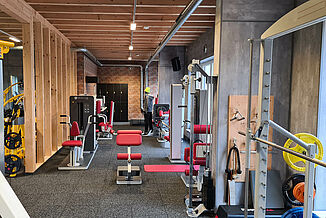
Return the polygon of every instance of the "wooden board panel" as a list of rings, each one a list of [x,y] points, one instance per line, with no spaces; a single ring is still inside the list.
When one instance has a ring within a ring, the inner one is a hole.
[[[52,136],[52,151],[54,151],[58,150],[58,124],[59,126],[58,119],[58,113],[57,106],[58,102],[57,89],[57,38],[54,32],[52,31],[51,30],[50,38],[51,64],[51,116]]]
[[[64,43],[62,43],[62,82],[62,114],[68,114],[67,111],[67,99],[66,101],[67,95],[67,91],[66,87],[67,79],[67,45]],[[63,141],[68,140],[67,127],[67,125],[62,125],[63,131]]]
[[[45,116],[44,123],[44,129],[45,155],[47,156],[51,156],[52,150],[52,135],[51,114],[51,65],[50,44],[50,32],[49,28],[43,28],[43,56],[44,62],[43,60],[44,72],[44,118]]]
[[[23,47],[24,45],[23,54],[23,65],[24,87],[24,114],[26,118],[25,121],[25,172],[30,173],[34,172],[36,168],[36,153],[35,130],[35,90],[34,57],[34,37],[33,24],[23,24],[22,28],[23,36]]]
[[[63,127],[59,123],[61,119],[60,120],[60,115],[63,114],[63,108],[62,97],[63,99],[62,92],[63,94],[62,88],[63,90],[62,81],[62,40],[59,36],[57,39],[57,93],[58,101],[57,105],[58,117],[57,123],[58,133],[58,143],[60,147],[63,141]]]
[[[244,95],[241,96],[229,96],[229,101],[228,124],[228,151],[234,145],[233,140],[236,139],[236,143],[238,147],[240,152],[240,156],[241,166],[242,173],[236,181],[237,182],[245,182],[245,172],[244,174],[246,160],[245,153],[245,137],[237,133],[240,131],[245,133],[247,128],[246,129],[247,123],[247,105],[248,97]],[[257,123],[258,117],[258,96],[253,96],[252,99],[251,122],[251,127],[253,132],[255,132],[259,126]],[[254,170],[256,163],[256,154],[252,152],[251,159],[251,164],[250,170]],[[271,169],[272,158],[272,154],[270,152],[268,155],[268,169]],[[271,100],[270,107],[270,111],[274,111],[273,110],[274,99],[272,95]],[[255,142],[252,141],[251,150],[255,152],[256,148]],[[231,120],[237,114],[238,119],[242,116],[246,119],[240,120],[236,119],[232,121]],[[269,136],[269,140],[272,140],[272,131],[270,128]],[[270,116],[271,121],[273,118],[273,113],[272,112]],[[232,156],[230,162],[232,162],[233,158]]]
[[[36,118],[37,136],[36,134],[37,140],[37,163],[44,163],[44,156],[45,152],[44,145],[45,144],[44,139],[44,82],[43,53],[43,28],[41,22],[34,22],[35,49],[35,67],[36,89]]]

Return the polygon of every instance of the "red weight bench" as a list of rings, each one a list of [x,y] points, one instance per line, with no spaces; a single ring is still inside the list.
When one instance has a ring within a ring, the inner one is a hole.
[[[83,157],[84,143],[84,139],[85,138],[81,137],[79,127],[77,122],[73,122],[70,129],[70,136],[73,137],[74,140],[69,140],[62,143],[62,147],[70,147],[69,162],[67,165],[69,167],[73,167],[80,166],[80,161],[82,161]],[[80,139],[82,140],[77,140]]]
[[[119,130],[116,138],[116,142],[118,146],[127,146],[128,152],[126,153],[118,153],[117,155],[117,159],[120,160],[127,160],[127,166],[118,166],[117,173],[117,181],[116,179],[117,184],[142,184],[141,174],[139,166],[132,166],[131,163],[132,160],[141,160],[142,155],[140,154],[142,153],[131,153],[131,147],[136,146],[138,146],[142,144],[142,138],[141,133],[143,133],[139,130]]]
[[[203,180],[203,176],[206,164],[206,151],[209,150],[210,143],[194,143],[193,146],[193,164],[196,165],[200,165],[199,170],[193,170],[193,174],[195,182],[195,186],[197,187],[198,191],[201,191]],[[189,187],[189,182],[188,184],[189,176],[189,170],[185,170],[185,174],[182,174],[181,178],[183,180],[187,187]],[[190,147],[186,147],[184,153],[184,159],[188,164],[190,161]]]

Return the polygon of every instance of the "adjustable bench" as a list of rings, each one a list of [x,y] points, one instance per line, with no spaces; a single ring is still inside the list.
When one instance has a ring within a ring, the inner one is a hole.
[[[131,163],[132,160],[141,160],[142,155],[140,154],[142,153],[131,153],[131,146],[138,146],[142,144],[142,137],[141,135],[142,131],[140,130],[119,130],[117,135],[116,142],[118,146],[127,146],[128,148],[128,153],[118,153],[117,155],[117,159],[120,160],[127,160],[127,166],[118,166],[117,173],[117,184],[142,184],[141,174],[139,166],[132,166]]]

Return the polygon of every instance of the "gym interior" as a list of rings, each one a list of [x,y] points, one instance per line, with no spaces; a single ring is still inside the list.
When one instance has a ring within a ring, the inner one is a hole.
[[[55,217],[212,217],[225,218],[270,217],[299,218],[326,217],[326,185],[321,181],[326,180],[326,157],[322,156],[326,140],[326,0],[131,0],[0,0],[0,90],[0,97],[5,100],[0,106],[0,218]]]

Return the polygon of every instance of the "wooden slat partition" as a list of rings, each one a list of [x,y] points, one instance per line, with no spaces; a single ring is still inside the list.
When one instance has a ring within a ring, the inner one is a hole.
[[[51,114],[51,65],[50,44],[50,32],[49,28],[43,28],[43,56],[44,62],[43,60],[44,72],[44,125],[44,142],[45,156],[51,156],[52,154],[52,135]]]
[[[77,84],[77,52],[74,52],[74,73],[73,71],[74,75],[74,80],[73,78],[74,82],[74,95],[75,95],[79,94],[77,92],[78,89]]]
[[[33,173],[59,149],[63,140],[67,138],[67,134],[68,128],[59,124],[60,119],[58,114],[69,114],[69,108],[67,107],[68,97],[72,92],[76,92],[77,88],[74,83],[78,78],[70,78],[77,76],[74,72],[76,71],[75,54],[70,52],[71,41],[39,13],[23,0],[0,0],[0,10],[20,22],[17,26],[16,32],[19,33],[22,29],[22,35],[14,34],[23,38],[23,66],[24,88],[25,140],[25,173]],[[12,26],[12,19],[9,18],[2,24],[3,28],[16,26]],[[68,91],[64,92],[68,87]]]
[[[62,45],[62,106],[63,106],[62,110],[62,114],[68,114],[67,111],[67,99],[66,101],[67,94],[67,90],[66,86],[67,82],[67,46],[64,42]],[[67,126],[65,125],[63,125],[63,140],[67,140],[68,138],[67,130]]]
[[[44,148],[44,92],[44,81],[43,76],[44,78],[43,59],[43,36],[42,23],[38,22],[34,22],[35,50],[35,62],[36,94],[36,119],[37,135],[36,133],[37,141],[37,162],[40,163],[44,162],[45,149]]]
[[[25,170],[27,173],[34,172],[36,168],[36,154],[35,131],[35,80],[34,75],[35,77],[34,70],[34,38],[33,23],[22,24],[23,42],[24,47],[23,52],[23,65],[24,87],[24,116],[29,119],[25,119]]]
[[[58,140],[58,124],[59,126],[58,117],[58,103],[57,82],[57,39],[56,34],[52,31],[51,30],[50,37],[50,41],[51,61],[51,111],[52,141],[52,151],[56,151],[59,147]]]
[[[62,92],[63,87],[62,86],[62,39],[58,37],[57,40],[57,96],[58,100],[57,104],[58,118],[58,124],[61,119],[60,120],[60,115],[63,114],[63,105],[62,101],[63,97]],[[58,145],[61,145],[63,141],[63,129],[62,125],[58,125],[57,127],[58,131]]]

